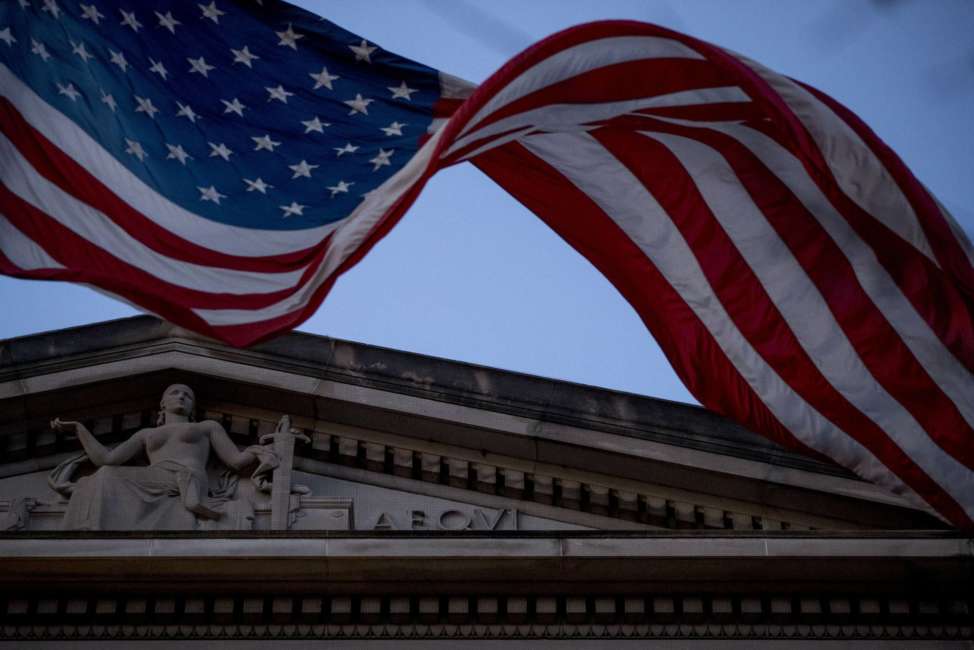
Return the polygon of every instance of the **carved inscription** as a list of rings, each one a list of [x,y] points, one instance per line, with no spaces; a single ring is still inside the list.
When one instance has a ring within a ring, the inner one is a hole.
[[[488,531],[501,530],[518,530],[518,511],[514,509],[503,509],[499,510],[475,508],[470,510],[453,508],[437,511],[414,509],[391,512],[379,512],[373,521],[366,524],[366,529],[377,530],[440,530],[445,531],[478,530]]]

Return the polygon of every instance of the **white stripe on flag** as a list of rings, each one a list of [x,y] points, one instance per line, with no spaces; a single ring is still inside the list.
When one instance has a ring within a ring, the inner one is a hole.
[[[0,214],[0,251],[16,266],[22,270],[29,271],[47,269],[60,269],[64,268],[42,248],[8,221],[6,217]]]
[[[489,140],[482,145],[458,158],[457,162],[470,160],[483,153],[490,150],[504,145],[510,142],[518,140],[538,130],[532,124],[525,127],[498,137]],[[581,130],[588,130],[588,128],[584,128]]]
[[[476,90],[477,85],[454,75],[439,70],[438,75],[440,86],[440,97],[443,99],[464,99],[470,96]]]
[[[969,264],[974,268],[974,246],[964,229],[956,220],[948,209],[926,188],[925,188],[928,193],[934,200],[945,220],[948,224],[952,233],[957,240]]]
[[[336,227],[335,223],[304,230],[260,230],[232,226],[201,217],[164,198],[119,162],[85,131],[38,96],[4,65],[0,62],[0,87],[4,96],[17,108],[23,118],[80,165],[94,175],[122,200],[157,224],[181,238],[196,244],[225,254],[252,257],[280,255],[309,248],[322,240]]]
[[[101,212],[78,200],[39,174],[4,135],[0,134],[0,178],[10,191],[87,241],[128,264],[173,285],[200,291],[238,295],[272,292],[292,287],[298,282],[304,269],[282,273],[264,273],[226,269],[195,264],[171,258],[154,251],[131,236]]]
[[[535,135],[523,143],[525,147],[554,167],[594,201],[627,235],[659,270],[697,316],[744,380],[760,398],[775,417],[802,443],[829,456],[863,476],[918,504],[924,501],[904,484],[868,450],[829,421],[792,389],[758,354],[732,321],[710,285],[685,239],[656,200],[625,166],[587,133]]]

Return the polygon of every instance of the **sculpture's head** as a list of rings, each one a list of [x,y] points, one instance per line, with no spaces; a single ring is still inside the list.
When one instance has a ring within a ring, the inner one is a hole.
[[[161,398],[159,418],[157,424],[165,424],[167,415],[171,413],[173,414],[186,416],[191,422],[194,418],[195,400],[195,395],[191,388],[183,384],[173,384],[166,388]]]

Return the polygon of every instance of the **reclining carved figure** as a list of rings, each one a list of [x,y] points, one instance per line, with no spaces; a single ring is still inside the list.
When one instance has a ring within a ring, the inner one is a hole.
[[[258,489],[269,490],[269,475],[280,461],[269,447],[255,445],[239,451],[219,422],[211,420],[194,422],[195,394],[187,385],[173,384],[163,392],[157,426],[140,430],[113,449],[108,449],[80,422],[55,419],[51,424],[54,429],[77,434],[86,453],[62,463],[52,474],[50,480],[52,487],[63,494],[70,494],[70,500],[62,524],[63,529],[98,530],[180,530],[200,528],[249,528],[253,520],[253,504],[234,498],[240,473],[252,466],[257,466],[252,476]],[[207,468],[211,450],[228,469],[215,490],[210,490]],[[99,468],[93,473],[73,483],[70,475],[87,460]],[[124,465],[142,453],[148,458],[148,466]]]

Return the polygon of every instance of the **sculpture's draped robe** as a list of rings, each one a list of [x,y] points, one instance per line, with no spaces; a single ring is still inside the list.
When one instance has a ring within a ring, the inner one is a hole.
[[[252,528],[254,515],[252,500],[236,494],[237,479],[235,475],[225,475],[214,495],[210,495],[208,477],[205,472],[181,464],[172,460],[166,460],[147,466],[103,466],[89,476],[81,478],[74,488],[61,527],[67,530],[188,530],[204,528],[237,530]],[[199,520],[185,505],[194,496],[196,501],[223,515],[216,521]]]

